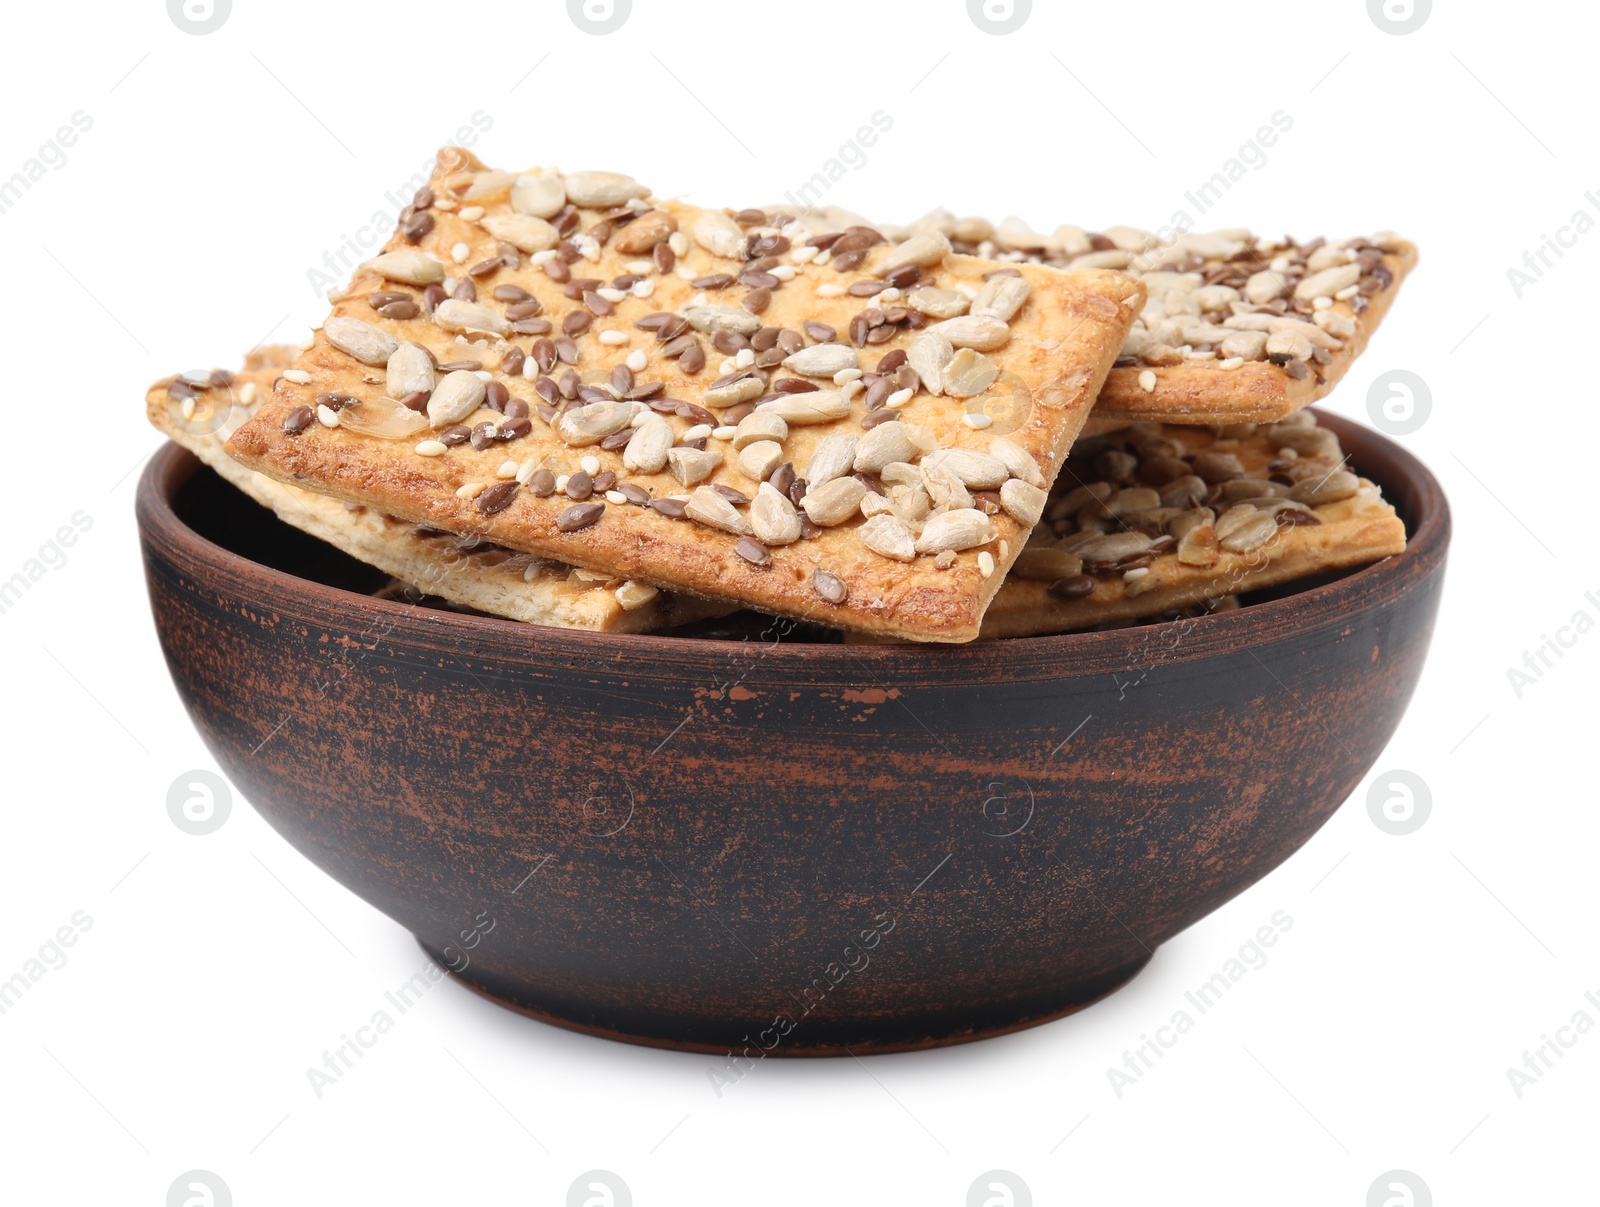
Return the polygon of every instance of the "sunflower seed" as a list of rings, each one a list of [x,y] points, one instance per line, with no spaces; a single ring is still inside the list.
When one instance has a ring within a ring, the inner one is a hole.
[[[575,205],[587,208],[607,208],[617,206],[633,199],[648,196],[649,190],[628,175],[605,171],[578,171],[567,174],[565,181],[566,197]]]
[[[446,331],[488,333],[504,337],[511,332],[511,325],[498,313],[483,303],[451,298],[440,303],[434,312],[434,322]]]
[[[673,447],[668,450],[668,465],[673,476],[684,486],[693,486],[709,477],[724,462],[724,456],[721,452],[684,447]]]
[[[1290,489],[1289,498],[1297,502],[1316,507],[1350,498],[1358,493],[1360,486],[1359,479],[1352,473],[1342,470],[1336,470],[1323,476],[1303,479]]]
[[[905,524],[890,514],[877,514],[866,520],[857,531],[858,537],[868,548],[884,557],[903,562],[914,562],[917,551],[917,537]]]
[[[1124,531],[1095,535],[1075,545],[1071,551],[1085,562],[1113,563],[1148,552],[1153,542],[1151,538],[1141,533]]]
[[[1220,539],[1222,549],[1234,552],[1245,552],[1259,547],[1275,537],[1278,526],[1274,514],[1269,511],[1260,511],[1252,508],[1247,515],[1229,526],[1227,533],[1223,535],[1223,522],[1229,519],[1233,512],[1226,513],[1219,520],[1215,530]]]
[[[690,234],[695,243],[716,255],[733,259],[742,259],[746,240],[744,232],[733,219],[721,211],[708,210],[698,216],[692,226]]]
[[[427,417],[432,427],[438,428],[457,423],[471,415],[483,404],[486,394],[486,384],[471,370],[457,370],[447,374],[434,389],[427,405]]]
[[[856,350],[847,345],[831,343],[818,343],[802,349],[786,358],[782,364],[793,372],[806,376],[831,378],[838,372],[858,368],[858,356]]]
[[[930,465],[925,462],[920,468],[921,484],[928,494],[934,506],[943,509],[970,509],[973,505],[973,499],[967,489],[953,473],[936,465]]]
[[[867,490],[866,486],[854,477],[841,477],[810,488],[800,503],[810,521],[822,527],[829,527],[842,523],[855,515]]]
[[[551,218],[565,206],[567,200],[566,189],[558,176],[524,175],[516,179],[510,190],[511,205],[516,212],[541,219]]]
[[[848,417],[851,411],[850,400],[840,391],[819,390],[801,394],[785,394],[773,401],[761,404],[760,410],[772,412],[783,418],[790,427],[827,423]]]
[[[1046,492],[1040,488],[1013,477],[1003,483],[1000,489],[1001,506],[1021,523],[1032,526],[1040,520],[1047,497]]]
[[[381,254],[363,265],[388,279],[418,286],[425,286],[442,280],[444,273],[444,265],[432,255],[415,249],[403,249]]]
[[[962,348],[952,356],[942,370],[941,377],[942,393],[957,398],[970,398],[984,393],[999,376],[999,368],[986,357],[970,348]]]
[[[832,434],[821,439],[813,451],[804,476],[814,488],[851,472],[857,446],[859,442],[857,437],[847,434]],[[761,408],[758,414],[771,408]]]
[[[885,271],[904,264],[916,264],[925,268],[939,265],[952,252],[951,243],[947,237],[936,231],[916,235],[899,244],[888,249],[878,262],[880,275]]]
[[[994,350],[1003,346],[1010,337],[1010,328],[1004,321],[989,317],[969,314],[936,323],[927,330],[943,335],[955,348],[969,348],[980,352]]]
[[[722,409],[754,400],[766,392],[766,385],[758,375],[740,378],[727,384],[715,384],[703,393],[701,400],[706,407]]]
[[[924,457],[923,467],[936,466],[952,474],[969,489],[987,490],[999,488],[1011,475],[1003,461],[994,456],[967,449],[952,448],[935,450]]]
[[[563,412],[557,419],[554,425],[557,434],[569,445],[579,447],[592,445],[627,427],[632,420],[634,403],[603,399]]]
[[[561,241],[557,229],[541,218],[525,213],[488,215],[481,220],[481,225],[498,239],[510,244],[518,250],[530,254],[540,252],[554,247]]]
[[[1361,264],[1353,262],[1328,268],[1305,277],[1295,287],[1294,296],[1297,300],[1306,301],[1319,297],[1331,297],[1348,286],[1358,283],[1362,275]]]
[[[961,508],[940,513],[929,519],[916,541],[916,553],[937,553],[947,549],[957,552],[987,543],[995,539],[996,534],[987,515],[981,511],[970,508]]]
[[[1031,287],[1025,278],[1011,276],[995,276],[986,283],[972,303],[970,311],[971,315],[992,318],[1008,324],[1030,295]]]
[[[936,395],[944,393],[944,369],[955,355],[954,347],[946,337],[932,330],[925,330],[918,333],[910,342],[906,350],[908,364],[917,374],[923,387],[930,393]]]
[[[633,432],[623,452],[623,462],[626,469],[637,472],[654,473],[660,472],[667,463],[669,451],[674,441],[674,434],[670,425],[665,420],[650,412],[646,412],[644,420]]]
[[[691,307],[683,312],[683,316],[695,330],[706,333],[713,333],[726,330],[736,332],[747,337],[756,333],[762,326],[760,318],[742,308],[725,306],[708,305]]]
[[[734,448],[737,452],[758,441],[784,441],[788,435],[788,426],[784,419],[769,408],[759,408],[740,420],[731,441]]]
[[[760,440],[746,446],[739,452],[737,463],[742,473],[759,482],[764,482],[783,460],[783,450],[779,444],[770,440]]]
[[[657,597],[659,590],[655,587],[629,580],[625,582],[613,592],[619,604],[627,611],[635,610]]]
[[[741,536],[752,535],[752,527],[745,515],[731,502],[710,486],[700,486],[695,489],[684,505],[687,518],[717,529]],[[720,462],[721,454],[712,454]],[[685,451],[674,449],[674,453]]]
[[[433,391],[435,384],[433,362],[425,349],[415,344],[400,344],[390,355],[386,364],[386,386],[389,396],[397,400],[402,400],[415,393]]]
[[[870,430],[856,444],[851,468],[857,472],[876,473],[891,464],[909,462],[919,451],[904,423],[897,422],[882,424]]]
[[[756,537],[769,546],[787,545],[799,540],[801,535],[801,520],[792,502],[769,481],[762,483],[750,505],[748,519]]]
[[[1032,455],[1016,443],[1003,437],[997,437],[990,442],[989,454],[1002,462],[1011,476],[1033,486],[1041,487],[1045,485],[1043,475]]]
[[[380,366],[385,364],[398,346],[398,341],[386,333],[364,322],[335,314],[324,322],[323,333],[329,344],[365,364]]]
[[[967,313],[971,304],[967,296],[957,291],[922,284],[906,293],[905,301],[915,310],[936,319],[952,319]]]

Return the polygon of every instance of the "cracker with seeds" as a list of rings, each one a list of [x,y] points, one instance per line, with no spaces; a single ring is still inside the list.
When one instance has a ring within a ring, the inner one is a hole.
[[[292,364],[299,350],[269,346],[251,354],[243,370],[185,374],[156,383],[147,394],[147,413],[153,425],[285,522],[418,589],[461,606],[530,623],[608,632],[640,632],[692,622],[727,612],[729,606],[571,567],[493,544],[393,519],[375,510],[288,485],[243,467],[223,452],[224,439],[267,398],[279,373]]]
[[[231,455],[264,474],[404,518],[624,578],[846,628],[948,643],[974,639],[986,607],[1037,519],[1052,481],[1144,301],[1144,287],[1113,271],[1072,272],[958,256],[936,232],[895,244],[865,225],[837,229],[795,212],[710,210],[654,199],[632,178],[606,172],[492,172],[466,152],[448,148],[394,237],[339,296],[315,343],[282,377],[270,402],[228,442]]]
[[[1044,516],[983,620],[983,637],[1014,637],[1106,626],[1378,560],[1404,551],[1405,526],[1375,485],[1347,469],[1336,433],[1317,425],[1313,412],[1301,411],[1272,426],[1239,425],[1219,428],[1139,423],[1110,434],[1080,439],[1059,476]]]
[[[1136,421],[1191,423],[1274,422],[1327,395],[1374,335],[1417,259],[1416,246],[1391,234],[1339,241],[1262,238],[1243,230],[1180,233],[1166,238],[1127,226],[1096,233],[1065,225],[1048,236],[1013,221],[999,225],[936,211],[893,234],[908,239],[935,232],[949,238],[956,250],[1006,260],[1118,270],[1146,285],[1148,298],[1098,399],[1091,422],[1098,426]]]

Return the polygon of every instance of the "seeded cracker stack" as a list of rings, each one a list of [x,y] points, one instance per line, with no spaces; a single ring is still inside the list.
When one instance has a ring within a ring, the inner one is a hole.
[[[311,348],[280,378],[270,401],[228,441],[228,452],[252,470],[390,515],[625,579],[855,630],[921,641],[961,642],[976,637],[984,611],[1041,513],[1051,483],[1146,298],[1142,284],[1110,271],[1076,272],[955,255],[937,232],[892,245],[867,227],[819,231],[795,214],[707,210],[650,199],[644,186],[615,173],[491,172],[466,152],[448,148],[395,237],[351,282]]]
[[[251,354],[240,373],[187,374],[155,384],[146,395],[147,414],[154,425],[237,488],[293,526],[415,587],[458,605],[527,622],[608,632],[639,632],[682,624],[727,612],[727,607],[504,549],[486,541],[459,538],[388,517],[380,512],[281,483],[241,466],[223,452],[223,441],[242,416],[250,414],[267,398],[279,373],[299,355],[295,349],[269,346]]]
[[[1067,225],[1046,236],[1012,220],[997,227],[982,218],[960,218],[939,209],[893,234],[908,239],[935,232],[949,238],[957,251],[1073,269],[1097,268],[1117,270],[1144,283],[1149,296],[1099,397],[1087,431],[1093,434],[1136,420],[1188,423],[1274,422],[1328,394],[1376,332],[1418,256],[1414,245],[1389,233],[1341,241],[1262,238],[1242,230],[1180,233],[1166,239],[1132,227],[1113,227],[1100,234]]]

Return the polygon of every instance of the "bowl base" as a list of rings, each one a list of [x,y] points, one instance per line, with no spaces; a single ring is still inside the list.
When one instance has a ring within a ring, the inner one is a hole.
[[[875,1035],[864,1035],[857,1041],[829,1041],[780,1044],[761,1055],[797,1058],[875,1055],[932,1049],[989,1039],[1049,1023],[1090,1007],[1127,985],[1149,962],[1152,956],[1147,952],[1134,961],[1096,977],[1078,982],[1063,992],[1067,1000],[1042,1012],[1030,1013],[997,1021],[993,1015],[982,1025],[930,1034],[924,1029],[901,1038],[883,1035],[881,1022],[874,1027]],[[597,1038],[669,1050],[723,1056],[744,1045],[737,1039],[718,1044],[616,1029],[562,1016],[515,999],[489,987],[468,973],[449,971],[449,960],[420,936],[414,936],[422,950],[455,981],[490,1002],[538,1021]],[[730,1032],[741,1031],[745,1024],[729,1022]]]

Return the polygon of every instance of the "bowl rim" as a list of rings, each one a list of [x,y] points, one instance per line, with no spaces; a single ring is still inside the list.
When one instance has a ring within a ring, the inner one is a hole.
[[[1452,530],[1449,505],[1438,480],[1414,454],[1380,433],[1345,417],[1314,409],[1318,422],[1337,432],[1356,470],[1376,482],[1409,523],[1406,549],[1325,584],[1224,613],[1099,632],[1078,632],[971,642],[879,645],[765,641],[759,659],[815,673],[858,682],[878,672],[901,679],[907,674],[940,682],[1055,679],[1102,673],[1157,662],[1168,665],[1304,637],[1315,630],[1347,628],[1355,615],[1411,590],[1441,570]],[[323,625],[359,617],[414,645],[453,653],[465,650],[514,662],[572,662],[593,669],[606,665],[632,678],[669,678],[727,660],[750,646],[749,639],[692,638],[568,629],[444,611],[351,592],[254,562],[205,538],[178,517],[172,498],[203,464],[193,454],[170,440],[151,457],[140,477],[135,503],[138,528],[148,561],[152,552],[191,571],[220,575],[228,587],[266,610],[303,616]]]

